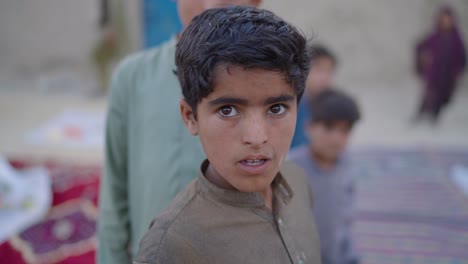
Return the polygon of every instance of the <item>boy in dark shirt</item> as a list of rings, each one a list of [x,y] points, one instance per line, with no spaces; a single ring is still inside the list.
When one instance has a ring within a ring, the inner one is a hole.
[[[312,202],[307,180],[299,168],[284,162],[293,136],[297,112],[297,104],[303,92],[309,65],[306,50],[306,39],[298,30],[271,12],[250,7],[231,7],[209,10],[196,17],[182,35],[176,50],[176,70],[184,95],[180,102],[181,115],[186,126],[192,135],[199,137],[207,157],[202,164],[198,178],[179,194],[171,205],[153,221],[152,226],[141,241],[135,263],[320,263],[319,242],[310,210]]]

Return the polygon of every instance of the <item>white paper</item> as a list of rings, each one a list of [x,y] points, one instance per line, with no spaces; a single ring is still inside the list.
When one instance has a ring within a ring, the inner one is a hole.
[[[77,148],[99,148],[103,145],[104,139],[105,114],[102,112],[98,113],[94,113],[70,109],[63,112],[51,120],[26,135],[26,140],[29,144],[53,146]]]
[[[0,188],[3,188],[0,191],[0,244],[13,235],[19,233],[43,219],[46,215],[51,205],[52,195],[50,176],[46,168],[40,167],[36,167],[20,171],[14,170],[6,160],[0,156]]]

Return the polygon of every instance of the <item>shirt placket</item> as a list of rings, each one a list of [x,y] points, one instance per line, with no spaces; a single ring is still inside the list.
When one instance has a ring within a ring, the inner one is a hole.
[[[275,214],[275,222],[284,246],[289,255],[291,263],[300,264],[304,264],[307,259],[305,253],[302,251],[298,250],[297,243],[290,234],[287,224],[284,219],[281,215],[282,209],[285,205],[284,201],[281,199],[282,195],[280,193],[279,197],[275,198],[277,209],[276,207]]]

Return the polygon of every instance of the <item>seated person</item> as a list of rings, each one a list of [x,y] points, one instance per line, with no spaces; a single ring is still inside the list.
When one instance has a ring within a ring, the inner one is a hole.
[[[310,113],[308,103],[313,96],[326,89],[332,85],[336,70],[337,60],[334,54],[328,49],[326,47],[319,44],[314,44],[309,47],[309,54],[311,63],[308,77],[306,83],[306,87],[303,98],[299,104],[298,111],[298,115],[295,132],[291,146],[293,148],[308,143],[307,137],[304,131],[304,127],[310,118],[312,113]]]
[[[248,7],[228,7],[208,10],[195,18],[182,35],[176,49],[176,72],[182,87],[183,95],[180,104],[182,118],[190,133],[199,137],[207,158],[201,165],[199,177],[191,182],[175,199],[169,207],[153,221],[151,227],[140,242],[138,253],[134,263],[270,263],[320,263],[320,248],[313,218],[309,209],[312,205],[311,194],[306,178],[301,169],[284,161],[291,143],[297,114],[297,103],[303,92],[308,71],[308,59],[306,51],[306,39],[297,29],[269,11]]]
[[[313,212],[321,243],[322,264],[332,264],[357,263],[357,258],[352,246],[350,232],[350,223],[353,193],[353,182],[347,174],[348,162],[344,153],[353,128],[360,118],[360,114],[357,104],[351,97],[340,91],[331,89],[327,89],[312,98],[309,104],[314,115],[306,127],[306,132],[312,143],[303,145],[291,151],[289,158],[305,170],[314,194],[314,205]]]

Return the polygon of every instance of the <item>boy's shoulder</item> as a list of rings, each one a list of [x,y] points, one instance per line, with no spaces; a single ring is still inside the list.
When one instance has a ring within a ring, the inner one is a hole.
[[[294,162],[290,161],[285,161],[281,167],[280,170],[281,174],[290,186],[295,194],[302,194],[302,192],[308,193],[309,191],[308,186],[308,182],[306,174],[303,168],[298,166]]]
[[[304,170],[300,166],[296,165],[293,161],[284,161],[280,169],[281,174],[287,181],[290,184],[295,182],[305,180],[306,178]]]
[[[197,185],[199,184],[197,180],[194,180],[180,193],[176,197],[166,210],[165,210],[152,221],[149,229],[141,240],[139,245],[139,249],[134,263],[167,263],[169,259],[171,263],[177,263],[173,260],[184,256],[188,259],[198,257],[193,249],[191,245],[187,240],[183,227],[192,213],[193,209],[193,205],[196,201],[198,194]]]

